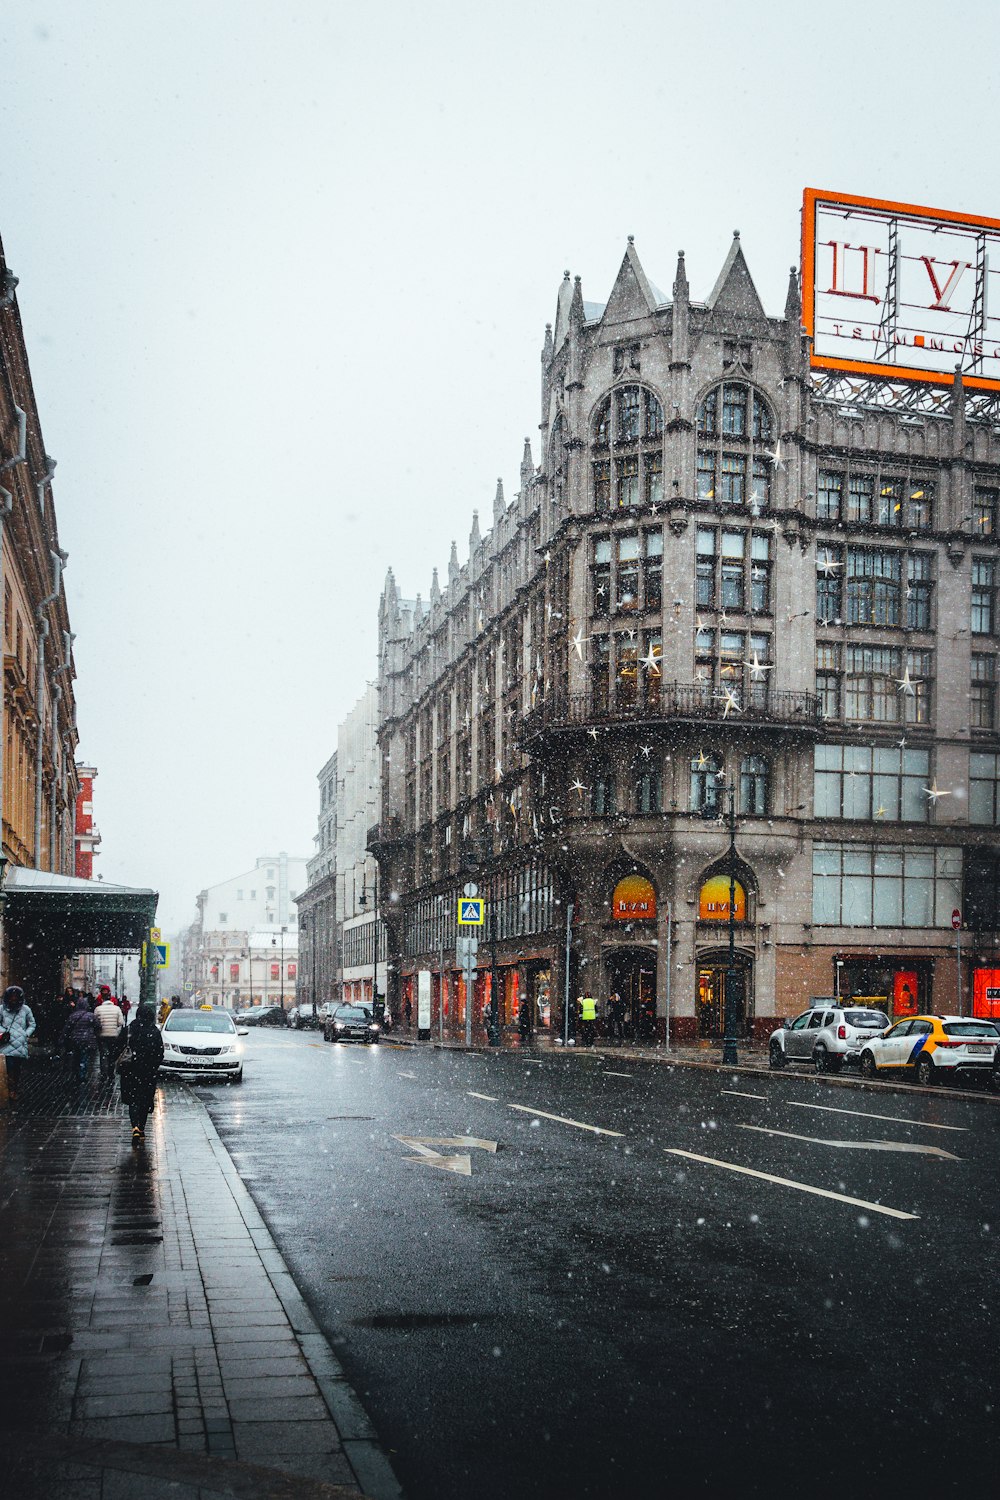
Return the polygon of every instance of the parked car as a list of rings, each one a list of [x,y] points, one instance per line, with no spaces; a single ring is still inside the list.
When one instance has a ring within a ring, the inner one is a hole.
[[[780,1069],[790,1061],[810,1061],[819,1072],[837,1072],[847,1063],[859,1063],[862,1049],[867,1040],[883,1032],[889,1025],[889,1016],[880,1010],[838,1002],[826,1002],[819,1006],[813,1006],[772,1033],[769,1044],[769,1064],[772,1069]]]
[[[247,1026],[275,1026],[284,1027],[288,1025],[288,1016],[281,1005],[271,1005],[269,1006],[256,1006],[237,1012],[236,1021],[238,1025]]]
[[[241,1083],[243,1076],[243,1045],[240,1037],[247,1034],[245,1028],[238,1027],[230,1016],[220,1009],[206,1011],[201,1010],[173,1009],[161,1027],[165,1053],[159,1071],[187,1076],[224,1077],[233,1083]]]
[[[317,1010],[317,1017],[322,1028],[326,1020],[331,1018],[339,1007],[342,1002],[326,1002],[319,1006]]]
[[[1000,1041],[1000,1035],[992,1022],[966,1017],[929,1015],[904,1018],[889,1028],[882,1036],[868,1040],[861,1054],[860,1062],[863,1075],[869,1078],[886,1071],[909,1071],[921,1085],[928,1085],[962,1072],[992,1079]]]
[[[336,1041],[359,1040],[369,1043],[378,1043],[381,1032],[379,1024],[374,1020],[372,1010],[361,1005],[341,1004],[336,1009],[333,1015],[324,1022],[323,1033],[325,1041]]]
[[[288,1024],[293,1029],[318,1029],[321,1025],[318,1015],[314,1016],[311,1004],[293,1007],[288,1013]]]

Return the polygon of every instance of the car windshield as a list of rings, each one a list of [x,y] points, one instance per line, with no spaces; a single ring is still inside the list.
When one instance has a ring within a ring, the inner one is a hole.
[[[227,1014],[191,1011],[172,1011],[164,1023],[164,1031],[180,1031],[225,1033],[232,1032],[235,1028],[232,1020]]]
[[[336,1013],[336,1019],[346,1021],[370,1021],[371,1017],[371,1013],[362,1007],[350,1006],[344,1006]]]
[[[946,1035],[953,1037],[984,1037],[997,1039],[997,1030],[992,1023],[984,1021],[967,1020],[943,1023],[943,1030]]]
[[[873,1010],[851,1010],[844,1013],[846,1023],[855,1027],[870,1029],[882,1029],[889,1025],[889,1017],[881,1012]]]

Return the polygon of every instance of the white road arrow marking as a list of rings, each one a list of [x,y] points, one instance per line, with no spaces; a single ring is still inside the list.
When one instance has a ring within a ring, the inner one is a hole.
[[[468,1096],[489,1102],[498,1102],[496,1096],[491,1096],[473,1091],[466,1091]]]
[[[416,1138],[395,1134],[394,1139],[414,1150],[418,1155],[404,1158],[405,1162],[422,1165],[471,1177],[471,1159],[468,1154],[447,1156],[434,1149],[438,1146],[476,1148],[483,1149],[493,1154],[497,1152],[497,1143],[469,1136],[446,1138]]]
[[[411,1072],[398,1071],[397,1076],[403,1077],[411,1079],[415,1079],[416,1075]]]
[[[951,1161],[958,1161],[962,1159],[940,1148],[923,1144],[902,1143],[885,1140],[875,1141],[856,1141],[815,1138],[783,1131],[741,1123],[738,1128],[807,1143],[816,1144],[843,1149],[885,1151],[928,1155]]]

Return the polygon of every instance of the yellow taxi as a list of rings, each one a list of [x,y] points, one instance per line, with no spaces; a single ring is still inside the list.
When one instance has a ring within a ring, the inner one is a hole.
[[[921,1085],[929,1085],[961,1072],[977,1073],[985,1079],[992,1069],[1000,1040],[1000,1032],[991,1021],[951,1015],[921,1015],[905,1017],[891,1026],[878,1037],[868,1039],[860,1055],[860,1070],[865,1077],[872,1078],[882,1072],[908,1070]]]

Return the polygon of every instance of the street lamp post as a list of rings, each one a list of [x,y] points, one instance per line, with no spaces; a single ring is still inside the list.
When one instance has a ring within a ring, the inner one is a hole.
[[[286,925],[282,924],[280,930],[280,980],[281,986],[280,1001],[282,1009],[285,1010],[285,992],[284,938],[287,930]]]
[[[499,1009],[498,1000],[498,968],[497,964],[495,894],[490,886],[485,872],[491,868],[493,861],[492,836],[488,829],[482,832],[480,847],[481,863],[484,869],[483,884],[487,891],[487,915],[491,962],[490,1001],[488,1027],[487,1027],[490,1046],[498,1046],[500,1042]]]
[[[737,1039],[736,998],[742,981],[735,962],[735,921],[736,887],[735,865],[736,857],[735,843],[736,827],[735,800],[735,785],[727,786],[720,776],[717,781],[720,790],[728,791],[728,810],[729,848],[728,856],[729,872],[728,934],[729,948],[724,997],[724,1030],[722,1064],[734,1066],[738,1064]]]

